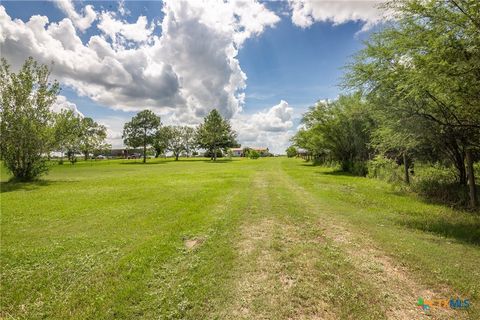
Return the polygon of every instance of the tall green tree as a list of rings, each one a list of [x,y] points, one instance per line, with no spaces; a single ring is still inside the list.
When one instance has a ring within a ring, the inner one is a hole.
[[[165,154],[168,150],[169,143],[170,139],[170,133],[171,135],[170,128],[167,126],[161,126],[157,131],[154,136],[152,146],[155,151],[155,158],[157,158],[162,154],[166,155]]]
[[[128,122],[124,126],[123,135],[124,143],[128,146],[134,148],[142,146],[143,148],[143,162],[146,163],[146,155],[147,147],[154,143],[156,134],[161,124],[160,117],[156,115],[150,110],[143,110],[136,115]]]
[[[81,151],[84,155],[84,159],[88,160],[90,153],[96,150],[101,149],[105,144],[105,140],[107,136],[106,127],[97,123],[91,118],[86,118],[81,119],[81,134],[79,143],[79,147]]]
[[[238,145],[236,141],[236,134],[232,129],[229,121],[225,120],[215,108],[204,118],[204,122],[200,124],[197,130],[197,142],[200,148],[205,149],[211,155],[211,159],[215,161],[217,158],[217,152]]]
[[[436,154],[437,159],[448,158],[457,169],[460,183],[469,185],[472,207],[477,205],[475,181],[473,170],[466,170],[473,166],[473,159],[479,156],[480,140],[480,3],[475,0],[457,0],[437,1],[404,0],[388,2],[387,6],[394,14],[396,19],[392,25],[373,36],[351,65],[346,80],[347,86],[362,89],[371,101],[383,101],[376,107],[391,119],[406,119],[423,125],[410,128],[406,134],[427,138]]]
[[[340,163],[342,170],[353,172],[360,174],[365,174],[365,162],[369,159],[372,152],[371,148],[369,147],[371,132],[375,124],[369,113],[366,103],[362,99],[359,93],[356,94],[340,96],[338,100],[330,102],[321,101],[304,114],[302,121],[305,127],[297,132],[293,139],[295,145],[306,150],[316,158],[324,157]]]
[[[54,116],[50,109],[55,100],[60,89],[57,81],[51,82],[49,78],[50,72],[46,65],[40,65],[29,57],[17,73],[12,72],[6,60],[2,58],[0,66],[0,133],[1,137],[0,146],[1,156],[7,169],[11,172],[16,179],[26,181],[34,179],[48,170],[45,159],[46,155],[55,148],[54,126]]]
[[[297,150],[295,146],[289,146],[286,150],[287,157],[291,158],[296,156],[297,154]]]
[[[179,126],[171,126],[169,127],[168,127],[170,132],[169,136],[168,145],[168,150],[172,152],[174,156],[176,161],[178,161],[179,157],[182,152],[186,150],[184,138],[183,133],[183,127]]]
[[[186,150],[184,150],[187,156],[188,157],[192,155],[195,152],[197,144],[196,139],[196,129],[192,127],[186,126],[184,126],[182,130],[183,141],[185,149]]]

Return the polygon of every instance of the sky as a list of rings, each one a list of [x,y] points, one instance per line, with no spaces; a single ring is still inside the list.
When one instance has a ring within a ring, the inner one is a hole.
[[[197,125],[209,111],[215,108],[230,121],[242,146],[267,147],[274,153],[283,153],[300,124],[301,115],[318,100],[335,99],[342,92],[338,86],[347,63],[371,33],[381,27],[386,18],[378,6],[382,0],[307,0],[270,2],[250,0],[225,1],[207,0],[167,0],[163,1],[1,1],[0,6],[0,53],[16,71],[28,56],[51,66],[51,76],[60,82],[62,89],[52,110],[72,109],[80,115],[90,117],[107,127],[108,141],[115,149],[123,146],[121,135],[123,126],[138,111],[149,109],[158,114],[166,125]]]

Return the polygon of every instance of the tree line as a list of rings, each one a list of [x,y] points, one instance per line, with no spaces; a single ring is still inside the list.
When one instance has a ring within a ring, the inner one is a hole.
[[[338,162],[343,170],[364,175],[377,164],[390,160],[403,166],[403,181],[408,184],[415,163],[436,163],[456,171],[456,184],[468,189],[470,207],[478,207],[478,202],[474,163],[480,159],[480,2],[475,0],[453,0],[437,1],[404,0],[388,2],[385,6],[394,19],[386,27],[370,36],[364,47],[346,67],[347,71],[341,85],[348,92],[334,101],[320,101],[303,115],[303,128],[293,138],[294,145],[305,149],[318,161],[329,159]]]
[[[10,66],[2,57],[0,65],[0,156],[3,163],[12,174],[14,179],[20,181],[30,181],[49,171],[48,161],[52,152],[57,151],[61,153],[60,164],[65,156],[73,165],[77,160],[77,154],[82,153],[86,161],[93,152],[100,152],[110,150],[112,146],[106,143],[107,128],[90,118],[75,114],[72,110],[52,111],[52,106],[55,102],[60,91],[60,85],[56,80],[50,81],[50,71],[47,65],[39,64],[30,56],[17,73],[11,71]],[[183,152],[190,155],[198,148],[203,149],[212,160],[216,160],[218,154],[231,147],[239,146],[236,140],[236,134],[232,129],[229,121],[223,118],[215,108],[205,117],[203,122],[195,128],[186,126],[162,126],[159,116],[149,110],[141,111],[125,124],[123,132],[123,140],[126,146],[134,148],[143,147],[143,162],[146,162],[147,148],[154,148],[156,157],[169,151],[178,159]]]
[[[59,151],[67,156],[72,163],[76,162],[76,154],[82,152],[86,157],[95,150],[109,147],[105,144],[106,128],[89,118],[83,118],[69,110],[64,110],[59,113],[52,112],[51,107],[55,102],[60,89],[59,82],[49,80],[50,72],[47,66],[38,64],[33,58],[28,58],[17,73],[11,72],[10,67],[6,60],[2,58],[0,65],[0,133],[1,137],[0,146],[0,156],[7,168],[17,180],[25,181],[32,180],[48,170],[47,162],[49,154],[53,151]]]
[[[143,161],[145,164],[147,157],[147,149],[151,147],[155,152],[155,158],[170,151],[178,161],[180,154],[185,153],[190,156],[197,148],[206,150],[206,155],[215,161],[217,157],[222,151],[226,154],[228,148],[240,146],[236,140],[236,132],[232,130],[230,122],[222,117],[220,113],[214,108],[204,119],[203,123],[196,127],[182,126],[161,126],[161,118],[150,110],[144,110],[138,113],[128,122],[124,125],[123,136],[124,145],[135,149],[141,147],[143,150]]]

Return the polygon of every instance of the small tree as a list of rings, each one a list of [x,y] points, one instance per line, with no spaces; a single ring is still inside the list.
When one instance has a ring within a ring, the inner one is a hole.
[[[219,112],[214,108],[204,119],[204,123],[201,123],[197,131],[197,141],[199,146],[207,151],[211,155],[211,159],[215,161],[217,158],[218,151],[239,145],[238,144],[235,139],[237,134],[232,130],[229,122],[223,119]]]
[[[286,149],[286,151],[287,157],[291,158],[296,156],[297,155],[297,151],[295,147],[293,146],[291,146]]]
[[[161,154],[165,154],[168,149],[168,145],[170,137],[170,128],[165,126],[161,126],[157,131],[154,136],[152,146],[154,148],[155,154],[155,158],[158,158]]]
[[[250,150],[249,154],[249,158],[252,159],[258,159],[260,157],[260,153],[257,151],[253,149],[251,150]]]
[[[52,84],[49,80],[50,73],[46,65],[39,65],[30,57],[26,61],[18,73],[12,73],[6,60],[2,58],[0,68],[0,133],[1,137],[0,152],[5,165],[15,178],[22,181],[32,180],[48,170],[44,156],[55,148],[54,131],[54,116],[50,109],[51,105],[55,102],[59,89],[59,84],[55,80]]]
[[[182,130],[182,133],[185,152],[187,156],[188,157],[192,155],[195,151],[197,145],[196,140],[196,133],[195,128],[190,127],[188,126],[184,126]]]
[[[141,146],[143,147],[143,163],[147,162],[146,161],[146,156],[147,146],[152,145],[154,142],[156,134],[160,126],[160,117],[156,115],[150,110],[145,110],[138,113],[131,120],[124,125],[123,135],[124,143],[128,146],[135,148]]]
[[[176,161],[178,161],[180,153],[184,151],[185,151],[186,148],[185,148],[183,127],[177,126],[171,126],[169,127],[168,127],[170,132],[169,136],[168,145],[168,150],[172,152],[174,156]]]
[[[89,154],[94,151],[101,148],[105,145],[106,133],[106,127],[97,123],[91,118],[83,118],[81,121],[81,127],[82,132],[80,138],[80,149],[84,156],[85,160],[88,160]]]
[[[68,159],[72,164],[76,162],[75,154],[80,151],[80,141],[82,134],[82,119],[77,116],[70,110],[64,110],[59,113],[55,115],[55,139],[57,147],[56,148],[62,154],[60,163],[63,163],[63,157],[66,152]]]

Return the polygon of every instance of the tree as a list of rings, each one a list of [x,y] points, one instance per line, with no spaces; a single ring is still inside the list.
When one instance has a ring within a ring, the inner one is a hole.
[[[61,152],[62,156],[62,163],[63,161],[63,156],[66,152],[68,159],[72,164],[76,162],[75,154],[80,151],[80,141],[82,134],[82,119],[76,115],[70,110],[62,110],[61,112],[55,115],[55,133],[56,149]]]
[[[152,145],[155,151],[155,158],[158,158],[161,154],[165,154],[168,149],[168,145],[170,138],[170,128],[165,126],[161,126],[157,131],[155,134]]]
[[[286,150],[287,157],[291,158],[296,156],[297,154],[297,148],[296,150],[295,146],[289,146]]]
[[[371,131],[375,124],[368,111],[366,102],[362,100],[361,96],[357,92],[356,94],[340,96],[338,100],[331,102],[319,101],[315,107],[310,108],[308,112],[304,114],[302,121],[305,126],[305,128],[297,132],[293,139],[296,146],[306,149],[314,158],[327,157],[331,160],[339,162],[343,170],[362,175],[366,174],[366,168],[365,163],[370,157],[372,151],[369,146]]]
[[[478,1],[471,0],[459,1],[432,1],[405,0],[388,2],[387,6],[395,15],[395,22],[389,27],[373,36],[351,65],[346,80],[347,86],[361,89],[372,100],[383,101],[378,107],[392,119],[406,118],[415,123],[423,123],[408,133],[418,137],[427,137],[437,160],[446,159],[450,160],[457,170],[460,184],[467,185],[467,171],[471,171],[468,181],[470,190],[472,207],[477,204],[475,182],[473,171],[466,169],[472,166],[472,161],[480,152],[480,76],[480,13]]]
[[[142,146],[143,148],[143,163],[147,162],[146,161],[146,156],[147,146],[152,145],[154,142],[156,134],[161,124],[159,116],[155,115],[151,110],[145,110],[138,113],[128,122],[124,126],[123,135],[124,143],[128,146],[135,148]]]
[[[180,126],[171,126],[169,127],[168,127],[170,132],[169,135],[168,146],[168,150],[172,152],[174,156],[177,162],[181,153],[182,152],[186,150],[184,136],[184,128]]]
[[[97,123],[91,118],[83,118],[81,121],[81,130],[82,130],[80,138],[80,149],[84,156],[85,160],[88,160],[90,153],[96,150],[101,149],[104,147],[107,134],[106,133],[106,127]]]
[[[5,59],[1,58],[0,73],[0,131],[1,139],[0,148],[1,156],[7,169],[13,174],[14,178],[23,181],[32,180],[48,170],[44,157],[55,148],[54,133],[54,117],[50,107],[55,101],[60,88],[57,81],[50,82],[49,78],[50,72],[46,65],[39,65],[30,56],[17,73],[10,72],[10,67]]]
[[[260,153],[257,151],[253,149],[249,152],[249,158],[252,159],[258,159],[260,157]]]
[[[211,159],[215,161],[217,158],[218,151],[239,145],[236,141],[236,133],[231,128],[230,123],[226,120],[224,120],[218,111],[214,109],[204,118],[204,122],[197,128],[197,142],[199,146],[207,151],[211,155]]]
[[[187,126],[183,126],[182,133],[185,152],[187,156],[188,157],[192,155],[195,151],[197,145],[196,140],[196,132],[195,128]]]

